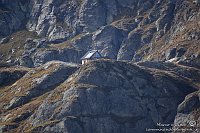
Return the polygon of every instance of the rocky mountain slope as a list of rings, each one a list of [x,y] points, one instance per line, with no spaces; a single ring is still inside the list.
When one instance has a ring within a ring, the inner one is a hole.
[[[0,132],[65,132],[74,133],[87,132],[108,133],[112,132],[121,133],[144,132],[148,129],[152,129],[159,128],[157,123],[174,123],[174,128],[181,129],[186,128],[191,129],[191,121],[198,123],[192,126],[192,131],[200,130],[197,126],[200,121],[199,113],[200,103],[199,97],[200,81],[200,1],[198,0],[13,0],[0,0],[0,120]],[[83,66],[79,65],[81,57],[90,49],[97,49],[106,59],[95,61]],[[182,124],[182,126],[176,126]]]
[[[63,0],[15,0],[14,2],[10,0],[0,0],[0,6],[1,21],[0,26],[1,49],[0,54],[2,64],[19,64],[30,67],[37,66],[45,63],[50,60],[57,60],[73,62],[79,62],[82,55],[89,49],[98,48],[103,55],[109,58],[121,60],[131,60],[135,61],[146,60],[157,60],[164,61],[168,60],[178,62],[185,62],[194,64],[198,64],[199,60],[199,21],[200,17],[198,0],[196,4],[191,0],[105,0],[71,0],[67,1]],[[36,32],[35,36],[29,32]],[[18,41],[18,45],[14,44]],[[52,58],[52,53],[55,54]],[[22,30],[24,32],[17,32]]]
[[[108,60],[99,60],[80,67],[73,64],[69,64],[62,62],[50,62],[38,68],[31,69],[21,78],[13,84],[12,83],[1,89],[2,93],[0,103],[2,110],[1,114],[2,124],[1,130],[13,132],[67,132],[71,133],[90,132],[117,132],[121,133],[124,132],[128,133],[134,131],[138,133],[145,132],[146,128],[156,128],[157,122],[166,123],[173,123],[177,112],[177,107],[179,106],[179,112],[184,114],[199,108],[199,101],[197,97],[194,104],[190,104],[198,93],[200,77],[200,70],[195,68],[182,66],[169,63],[159,63],[153,62],[136,64],[125,62],[120,62]],[[184,104],[178,105],[182,102],[187,94],[190,94],[186,101],[187,105]],[[157,65],[151,67],[147,66],[152,63]],[[173,72],[172,69],[178,69],[177,73]],[[19,68],[14,71],[22,71],[22,68]],[[198,120],[199,112],[194,120]],[[196,75],[190,75],[190,73],[196,73]],[[18,73],[9,72],[15,75]],[[193,94],[189,93],[196,92]],[[5,69],[2,73],[6,71]]]

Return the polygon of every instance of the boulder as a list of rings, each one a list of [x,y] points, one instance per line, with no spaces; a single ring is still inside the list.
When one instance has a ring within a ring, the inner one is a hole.
[[[177,114],[175,118],[174,124],[174,128],[178,129],[179,131],[183,131],[183,132],[187,130],[187,132],[195,133],[200,131],[199,127],[200,119],[200,108],[199,91],[197,91],[193,93],[186,96],[185,100],[178,106],[178,110]],[[176,131],[174,131],[174,133],[178,132]],[[178,126],[181,125],[183,126]]]

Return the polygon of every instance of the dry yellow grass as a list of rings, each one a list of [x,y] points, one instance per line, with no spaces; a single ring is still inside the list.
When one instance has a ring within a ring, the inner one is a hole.
[[[33,83],[34,79],[36,79],[42,77],[42,76],[48,74],[46,75],[53,73],[58,66],[56,64],[52,64],[54,65],[49,66],[49,69],[37,68],[35,68],[35,71],[37,71],[33,73],[29,76],[25,77],[23,77],[13,84],[14,85],[8,86],[6,87],[1,90],[2,95],[3,94],[0,98],[0,108],[4,109],[3,108],[3,106],[7,104],[14,98],[26,96],[28,91],[29,91],[34,87],[32,86],[36,83]],[[2,109],[3,113],[5,110],[3,111]],[[20,92],[19,90],[20,88]]]

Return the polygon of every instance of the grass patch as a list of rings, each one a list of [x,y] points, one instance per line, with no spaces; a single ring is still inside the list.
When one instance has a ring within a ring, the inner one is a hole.
[[[32,114],[35,112],[42,103],[44,100],[49,94],[49,92],[48,92],[44,94],[43,95],[38,97],[34,99],[30,102],[15,109],[9,111],[4,114],[4,116],[8,115],[7,118],[8,121],[2,122],[0,122],[0,126],[16,126],[15,128],[9,131],[10,132],[21,132],[21,129],[20,129],[23,124],[23,128],[24,127],[28,125],[28,119],[31,115]],[[27,114],[29,115],[24,117],[26,118],[20,118],[20,117],[25,115]],[[29,125],[31,126],[30,123]],[[18,126],[19,124],[19,128]]]
[[[0,62],[5,63],[5,62],[12,54],[11,59],[12,60],[13,60],[17,58],[23,53],[24,49],[24,44],[27,38],[32,38],[34,39],[39,38],[35,32],[31,32],[26,30],[22,30],[12,34],[10,37],[10,38],[9,42],[1,45],[0,46],[1,52],[0,50],[0,55],[4,55],[3,56],[0,61]],[[14,51],[14,52],[12,51],[13,49]]]
[[[75,36],[72,38],[71,38],[68,40],[64,42],[57,44],[50,44],[49,46],[52,48],[57,48],[62,49],[66,48],[71,49],[76,49],[72,44],[72,42],[82,38],[82,37],[87,34],[83,33],[85,34],[81,33],[83,34],[79,34]]]
[[[0,122],[0,126],[12,126],[17,124],[18,123],[10,122]]]
[[[27,92],[34,88],[34,86],[36,83],[34,81],[35,79],[40,78],[44,75],[48,75],[54,72],[57,67],[60,67],[55,64],[51,64],[53,65],[49,66],[49,69],[37,68],[36,67],[35,72],[31,73],[30,76],[25,76],[20,79],[12,85],[7,87],[6,87],[2,90],[1,91],[3,95],[0,98],[0,107],[2,107],[10,102],[13,98],[18,97],[22,97],[27,96]]]

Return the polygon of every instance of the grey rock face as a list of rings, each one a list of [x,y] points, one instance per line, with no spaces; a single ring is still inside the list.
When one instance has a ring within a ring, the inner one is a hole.
[[[31,1],[32,5],[29,22],[28,21],[27,27],[28,29],[37,31],[37,32],[40,36],[47,37],[53,42],[59,42],[63,40],[66,40],[67,37],[72,36],[73,36],[73,32],[76,32],[76,27],[75,29],[77,18],[76,14],[77,12],[79,7],[77,6],[79,5],[78,0],[72,1],[52,0],[50,1],[47,0],[43,1]]]
[[[94,33],[93,38],[92,36],[93,42],[93,48],[100,50],[100,51],[104,57],[113,58],[111,59],[116,59],[118,53],[116,52],[119,50],[123,37],[123,31],[116,28],[117,27],[110,26],[106,26],[104,27],[103,27]]]
[[[196,109],[200,108],[200,103],[198,95],[193,95],[191,94],[187,96],[185,101],[181,104],[179,105],[178,109],[178,113],[182,113],[187,114],[191,112]]]
[[[199,95],[199,91],[197,91],[193,93],[186,96],[185,100],[178,106],[178,112],[175,119],[174,124],[175,125],[184,125],[185,128],[189,130],[188,131],[192,133],[200,131],[199,125],[200,119],[200,106]],[[179,126],[174,126],[174,127],[180,129],[181,131],[181,127]]]
[[[71,62],[78,63],[80,62],[80,58],[83,56],[84,52],[74,49],[70,49],[66,48],[67,49],[56,49],[48,50],[40,49],[33,55],[32,59],[34,63],[34,66],[39,66],[53,60],[57,60],[67,62]]]
[[[64,29],[60,26],[59,27],[55,27],[49,35],[49,42],[56,43],[62,42],[66,40],[66,38],[70,36],[70,34],[69,33],[65,33]]]
[[[156,47],[157,42],[164,38],[163,45],[170,43],[179,31],[181,31],[180,24],[184,25],[179,18],[179,13],[185,8],[189,10],[190,6],[183,1],[171,0],[173,1],[155,1],[151,0],[147,1],[143,0],[130,1],[118,0],[83,0],[85,1],[75,0],[64,1],[60,0],[47,0],[41,1],[37,0],[23,1],[19,0],[9,5],[7,1],[2,1],[2,11],[13,8],[17,16],[12,16],[13,22],[17,23],[9,30],[2,24],[2,32],[6,29],[6,31],[11,31],[7,34],[11,34],[16,26],[16,30],[20,28],[17,24],[22,25],[22,22],[18,22],[18,13],[23,21],[25,18],[26,26],[28,30],[37,32],[41,38],[45,38],[47,43],[61,43],[65,41],[73,41],[72,45],[79,50],[83,50],[86,51],[97,46],[103,55],[106,57],[122,60],[133,60],[138,61],[147,59],[146,55],[150,55],[152,50]],[[198,16],[194,10],[189,14],[190,10],[185,15],[188,20],[197,20]],[[194,40],[198,40],[199,36],[197,30],[192,32],[188,32],[188,36]],[[7,12],[3,15],[12,15],[12,12]],[[75,39],[78,36],[82,36],[80,40]],[[149,50],[144,49],[148,44]],[[2,16],[2,21],[6,18]],[[0,36],[5,36],[3,32]],[[185,55],[183,53],[177,56]],[[157,57],[151,57],[152,60]],[[144,47],[143,51],[139,50]],[[167,37],[163,36],[167,33]],[[169,48],[164,51],[170,50]],[[194,16],[191,18],[188,16]],[[91,36],[93,37],[91,42]],[[160,59],[154,59],[159,61]]]
[[[124,41],[122,44],[122,45],[119,51],[117,59],[120,60],[132,60],[133,57],[137,48],[141,47],[141,42],[142,32],[144,31],[140,30],[137,30],[137,31],[130,33],[129,38],[125,40]]]
[[[149,61],[145,61],[147,62],[142,62],[136,63],[140,66],[143,66],[147,68],[145,69],[152,68],[153,68],[165,71],[174,71],[174,75],[175,74],[179,76],[185,77],[189,79],[191,79],[195,82],[193,83],[198,83],[200,80],[199,76],[197,75],[200,75],[199,69],[198,69],[194,67],[185,67],[183,64],[182,68],[180,65],[167,62],[161,62]],[[191,74],[192,72],[192,76]]]
[[[102,1],[98,0],[85,0],[82,5],[80,11],[80,25],[83,26],[85,31],[94,31],[101,27],[102,26],[106,24],[106,11],[105,6],[104,6]]]
[[[0,21],[0,35],[3,36],[7,36],[11,34],[13,32],[20,29],[20,28],[24,27],[24,23],[23,22],[26,17],[27,13],[28,15],[28,9],[27,11],[28,5],[28,1],[26,2],[21,1],[23,0],[14,0],[16,1],[8,0],[1,0],[0,3]]]
[[[24,49],[28,51],[30,50],[30,51],[37,48],[43,48],[47,47],[47,40],[45,39],[37,39],[27,38],[24,44]]]
[[[25,41],[24,46],[24,51],[22,55],[20,56],[19,61],[19,65],[27,67],[34,67],[34,63],[35,63],[33,59],[33,57],[35,53],[37,50],[38,49],[47,47],[47,44],[46,39],[33,39],[29,38]]]
[[[176,31],[169,34],[173,34],[171,37],[175,36],[177,32],[176,30],[180,29],[179,23],[183,25],[182,20],[179,19],[179,13],[185,8],[189,9],[190,8],[189,4],[182,1],[152,1],[154,0],[147,1],[141,0],[131,1],[117,0],[119,1],[111,0],[94,0],[90,1],[88,0],[82,1],[76,0],[72,1],[52,0],[36,1],[31,0],[29,1],[17,1],[11,4],[6,1],[2,1],[2,11],[13,8],[13,10],[20,14],[28,22],[26,26],[28,30],[35,31],[42,37],[45,37],[50,43],[60,43],[83,33],[87,33],[92,34],[97,32],[102,29],[105,37],[109,35],[111,39],[100,38],[89,44],[89,48],[95,47],[96,43],[95,41],[100,42],[104,42],[107,44],[99,43],[103,54],[111,58],[116,58],[124,60],[131,60],[135,56],[136,58],[135,52],[147,44],[153,44],[170,31]],[[136,28],[143,30],[140,41],[136,44],[131,41],[127,35]],[[192,20],[198,19],[198,14],[194,11],[191,13],[186,13],[185,18]],[[114,31],[108,32],[114,24],[118,30],[118,29],[128,32],[125,34],[119,34]],[[188,32],[190,37],[198,41],[198,30],[193,32]],[[149,50],[149,53],[143,54],[135,60],[143,60],[145,54],[151,54]],[[171,38],[169,37],[164,43],[169,43]],[[2,25],[2,33],[6,27]],[[7,11],[4,15],[11,15]],[[10,17],[16,21],[14,16]],[[111,41],[114,40],[114,47]],[[124,56],[123,52],[128,52]],[[125,57],[126,55],[130,55],[129,57]],[[119,37],[118,43],[116,42]],[[20,27],[15,25],[14,27]]]
[[[168,30],[169,30],[171,22],[173,18],[175,5],[173,2],[169,3],[167,6],[166,4],[167,7],[165,8],[168,8],[161,13],[164,14],[161,18],[156,21],[157,29],[157,31],[161,31],[159,30],[164,29],[164,32]]]
[[[92,49],[92,34],[86,33],[87,34],[82,34],[75,37],[76,38],[71,40],[71,45],[77,49],[79,49],[83,51],[89,51],[87,50]]]
[[[187,132],[193,133],[198,132],[200,131],[199,126],[200,110],[199,91],[195,91],[194,93],[188,94],[185,98],[185,99],[177,108],[177,113],[174,122],[174,127],[172,127],[179,130],[175,130],[174,133]],[[195,83],[199,84],[200,80],[199,75],[199,69],[197,69],[193,67],[187,67],[183,66],[181,67],[177,67],[180,65],[170,63],[146,62],[142,62],[137,65],[144,66],[147,68],[156,68],[161,70],[174,71],[175,74],[180,76],[182,77],[186,77],[186,81],[187,79],[191,79],[195,85]],[[187,85],[183,85],[182,88],[183,89],[184,87],[186,91],[188,89]],[[197,85],[197,90],[199,89]],[[190,74],[193,73],[192,75]]]
[[[199,121],[199,92],[188,94],[197,90],[200,81],[199,69],[193,67],[200,67],[199,41],[200,37],[199,30],[199,4],[193,4],[192,1],[184,0],[75,0],[0,0],[0,35],[1,43],[5,43],[9,41],[4,37],[9,36],[14,32],[26,28],[31,31],[35,31],[39,35],[40,39],[27,39],[26,43],[19,41],[19,47],[11,48],[6,52],[0,55],[2,59],[5,55],[5,61],[9,64],[17,64],[28,67],[39,67],[34,69],[25,75],[20,72],[13,73],[7,72],[0,72],[0,87],[9,85],[16,81],[18,82],[8,87],[8,96],[13,96],[11,100],[7,99],[5,106],[0,106],[9,112],[16,114],[15,109],[23,109],[25,104],[28,103],[47,92],[51,95],[42,99],[42,105],[38,104],[39,108],[34,109],[34,114],[26,112],[18,116],[15,122],[22,121],[27,124],[28,128],[34,132],[87,132],[108,133],[113,132],[120,133],[145,132],[145,128],[140,127],[155,128],[157,122],[168,123],[173,123],[176,114],[175,123],[185,122],[183,119]],[[76,72],[74,72],[78,68],[73,65],[55,61],[46,63],[53,60],[80,63],[80,58],[90,49],[98,49],[104,57],[120,60],[132,60],[136,61],[147,60],[169,61],[175,59],[178,64],[155,62],[141,62],[137,64],[138,66],[125,62],[100,61],[94,62],[82,67]],[[14,41],[8,45],[10,48],[14,45],[15,38],[22,37],[17,35],[9,39]],[[19,128],[14,126],[10,127],[4,126],[12,132],[16,132],[11,128]],[[7,50],[7,45],[0,45],[2,51]],[[21,132],[27,125],[20,125]],[[23,48],[24,52],[18,54]],[[19,58],[14,57],[19,54]]]
[[[54,90],[38,109],[28,120],[31,121],[35,131],[42,131],[47,132],[51,131],[58,132],[62,132],[66,131],[71,132],[95,132],[99,133],[103,132],[130,133],[133,131],[137,133],[145,132],[145,128],[140,127],[155,128],[157,122],[172,123],[176,114],[176,110],[179,103],[184,99],[185,95],[195,90],[191,85],[190,89],[186,90],[181,87],[183,85],[177,86],[178,82],[172,82],[172,77],[156,73],[152,74],[132,64],[119,62],[111,62],[101,61],[95,62],[82,67],[73,75],[60,86]],[[57,121],[54,125],[37,128],[43,121],[48,121],[50,117],[52,121]],[[58,94],[62,96],[59,99],[51,101],[54,96]],[[68,84],[72,84],[69,87]]]

